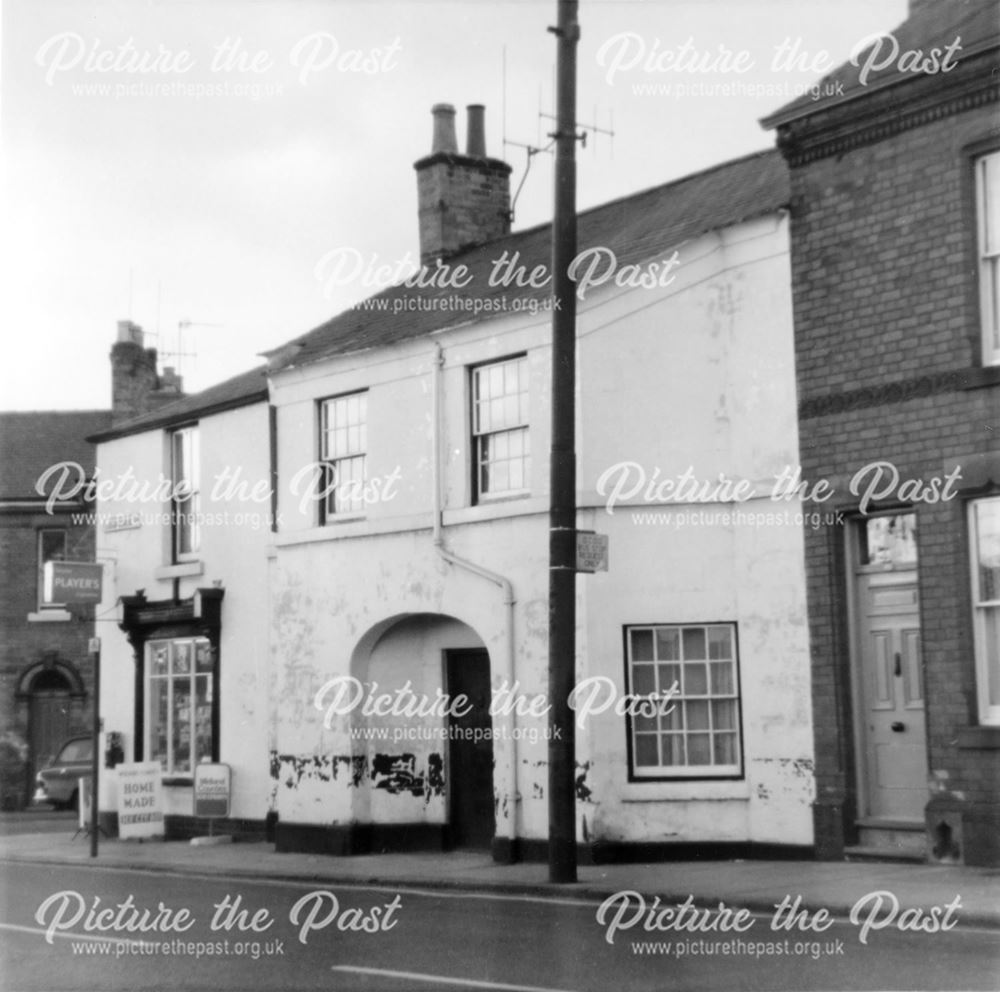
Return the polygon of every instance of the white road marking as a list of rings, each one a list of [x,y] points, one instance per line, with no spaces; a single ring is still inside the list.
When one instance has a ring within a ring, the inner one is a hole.
[[[356,966],[334,966],[330,970],[383,977],[397,978],[403,980],[448,985],[496,990],[504,990],[504,992],[569,992],[569,990],[563,990],[515,984],[499,983],[482,980],[468,979],[401,971],[397,971]]]
[[[100,936],[87,934],[57,932],[53,933],[53,937],[57,938],[77,941],[84,940],[109,943],[125,943],[131,945],[145,945],[152,941],[137,940],[132,938]],[[0,922],[0,929],[25,933],[42,936],[46,936],[49,930],[38,928]]]

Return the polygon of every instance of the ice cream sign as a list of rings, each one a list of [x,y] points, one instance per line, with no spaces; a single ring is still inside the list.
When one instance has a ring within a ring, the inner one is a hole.
[[[43,566],[44,602],[48,604],[73,605],[99,603],[102,597],[102,564],[91,562],[76,562],[48,561]]]

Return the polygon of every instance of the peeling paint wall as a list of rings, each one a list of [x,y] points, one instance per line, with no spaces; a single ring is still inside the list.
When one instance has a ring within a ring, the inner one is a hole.
[[[610,534],[610,571],[578,579],[578,677],[606,675],[624,695],[623,628],[629,624],[731,622],[738,624],[745,776],[738,781],[629,782],[625,719],[611,712],[590,718],[577,732],[577,793],[580,840],[686,840],[811,842],[812,745],[801,523],[683,525],[636,523],[628,505],[606,514],[596,481],[611,465],[628,459],[666,478],[690,470],[698,480],[745,479],[767,497],[777,473],[798,461],[787,222],[773,215],[693,240],[681,248],[681,265],[672,286],[640,291],[606,290],[589,298],[579,314],[579,526]],[[469,631],[490,653],[494,686],[499,687],[506,650],[504,609],[499,586],[443,561],[432,543],[432,342],[398,344],[373,358],[366,352],[280,373],[272,384],[279,422],[282,530],[275,540],[270,631],[277,711],[275,794],[281,818],[295,823],[440,822],[447,814],[447,749],[428,741],[352,741],[349,721],[324,722],[312,699],[326,680],[349,673],[394,692],[409,679],[415,691],[432,694],[442,685],[441,650],[466,645]],[[449,550],[509,579],[514,589],[514,676],[524,697],[547,692],[549,361],[547,324],[518,315],[436,334],[443,352],[443,539]],[[470,366],[520,353],[529,361],[532,464],[529,497],[472,506],[468,409]],[[399,474],[396,496],[371,504],[362,518],[320,527],[316,510],[287,491],[286,482],[315,457],[319,400],[360,389],[368,390],[368,477]],[[525,715],[514,722],[523,739],[494,743],[497,833],[504,836],[513,815],[519,837],[544,838],[548,829],[546,720]],[[797,512],[799,505],[758,499],[741,509]],[[636,497],[637,508],[674,511],[693,507],[644,503]],[[360,775],[334,774],[337,762],[348,762]],[[513,767],[517,793],[507,787]]]

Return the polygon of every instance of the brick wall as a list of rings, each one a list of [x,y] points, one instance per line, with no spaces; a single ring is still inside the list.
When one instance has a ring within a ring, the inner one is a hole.
[[[510,232],[510,195],[509,188],[510,166],[498,160],[438,154],[417,163],[418,209],[421,261],[426,263],[502,236]]]
[[[932,121],[874,143],[792,168],[792,262],[803,475],[806,479],[830,478],[837,486],[837,505],[849,510],[858,503],[846,490],[849,476],[873,460],[891,461],[904,479],[942,477],[949,462],[989,461],[1000,453],[1000,377],[978,368],[980,348],[971,175],[966,147],[989,136],[996,120],[995,106],[989,105]],[[972,818],[1000,819],[1000,760],[985,738],[972,746],[962,730],[976,724],[976,691],[971,617],[966,499],[965,491],[951,502],[917,505],[921,621],[930,771],[939,799],[963,807]],[[828,529],[805,534],[817,753],[819,851],[835,856],[849,840],[857,799],[851,718],[844,540],[842,533]],[[969,829],[964,856],[970,862],[990,860]]]
[[[59,622],[33,622],[28,620],[29,613],[37,612],[37,532],[39,527],[56,528],[66,525],[69,549],[73,558],[80,560],[94,560],[94,534],[91,528],[70,526],[68,517],[8,512],[0,516],[0,559],[5,563],[0,572],[0,748],[0,802],[6,807],[17,805],[29,798],[32,787],[26,761],[29,738],[29,700],[17,694],[21,679],[33,665],[52,663],[71,667],[84,693],[75,695],[69,701],[69,733],[87,733],[91,730],[92,673],[87,641],[94,632],[93,623],[74,620]]]

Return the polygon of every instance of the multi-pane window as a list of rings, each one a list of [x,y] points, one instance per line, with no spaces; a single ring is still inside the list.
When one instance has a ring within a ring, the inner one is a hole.
[[[47,562],[54,561],[62,561],[66,559],[67,545],[67,534],[65,530],[49,529],[43,529],[38,532],[37,601],[40,609],[49,608],[61,608],[62,604],[45,600],[44,581],[44,567]]]
[[[983,364],[1000,364],[1000,150],[979,158],[976,162],[976,182],[977,208],[979,235],[981,309],[983,324]]]
[[[973,501],[970,506],[970,520],[973,603],[980,723],[1000,725],[1000,496]]]
[[[366,474],[367,426],[367,393],[360,392],[324,400],[321,405],[320,444],[320,457],[325,473],[323,490],[326,494],[323,499],[322,514],[324,520],[338,515],[359,513],[364,510],[363,492]]]
[[[200,549],[200,492],[199,469],[199,436],[197,427],[193,426],[174,431],[171,435],[171,491],[174,555],[176,560],[193,557]]]
[[[193,774],[194,764],[213,759],[213,664],[210,643],[205,637],[152,640],[147,644],[146,729],[148,760],[159,761],[166,774]]]
[[[634,626],[627,631],[628,692],[634,697],[670,698],[670,702],[658,704],[658,712],[632,715],[629,719],[632,776],[636,778],[709,777],[738,777],[742,775],[738,662],[735,624],[723,624]]]
[[[528,369],[526,357],[521,356],[496,363],[477,367],[472,370],[472,415],[476,497],[480,499],[522,493],[528,490],[530,469],[530,442],[528,402]]]

